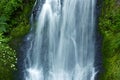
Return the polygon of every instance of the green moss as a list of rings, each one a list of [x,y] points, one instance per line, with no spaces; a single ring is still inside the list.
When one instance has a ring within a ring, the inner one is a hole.
[[[120,55],[118,54],[115,55],[109,58],[103,60],[104,62],[104,64],[103,64],[105,68],[105,72],[101,75],[101,80],[119,80],[120,78],[120,64],[119,66],[120,62],[120,58],[119,60]],[[106,58],[105,56],[104,58]]]
[[[102,10],[99,20],[99,30],[101,33],[103,37],[102,49],[103,65],[104,71],[100,76],[100,80],[120,80],[120,5],[117,4],[117,0],[104,0],[102,6]]]
[[[11,36],[14,38],[21,37],[25,36],[28,32],[30,27],[29,25],[25,25],[21,23],[18,27],[14,28],[11,32]]]

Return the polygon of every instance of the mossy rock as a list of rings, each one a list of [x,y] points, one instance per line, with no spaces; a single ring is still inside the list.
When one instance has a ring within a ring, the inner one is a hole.
[[[18,27],[14,28],[11,32],[11,36],[14,38],[22,37],[25,36],[29,31],[30,27],[29,23],[28,25],[24,25],[24,23],[21,23]]]

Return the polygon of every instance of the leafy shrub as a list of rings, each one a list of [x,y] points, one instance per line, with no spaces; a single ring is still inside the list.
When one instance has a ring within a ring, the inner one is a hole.
[[[13,73],[17,70],[15,65],[16,63],[16,54],[15,50],[11,49],[17,46],[19,39],[22,39],[19,37],[23,37],[29,30],[29,19],[30,15],[29,15],[31,11],[33,3],[36,0],[0,0],[0,80],[14,80],[14,77],[15,73]],[[17,42],[13,42],[16,40],[18,40]],[[11,46],[11,47],[8,45],[9,43]]]
[[[9,40],[9,38],[4,38],[0,32],[0,80],[13,80],[13,73],[16,69],[15,65],[16,63],[16,57],[15,50],[11,49],[7,43]]]

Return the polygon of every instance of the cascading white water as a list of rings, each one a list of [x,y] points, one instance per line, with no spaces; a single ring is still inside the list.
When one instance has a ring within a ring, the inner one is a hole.
[[[25,73],[24,80],[95,80],[95,77],[96,73],[94,65],[95,49],[95,35],[94,37],[95,31],[95,17],[94,13],[95,7],[95,0],[46,0],[42,6],[41,11],[37,14],[39,14],[37,21],[35,33],[35,37],[31,42],[26,54],[27,54],[25,61]],[[41,0],[38,1],[41,2]]]

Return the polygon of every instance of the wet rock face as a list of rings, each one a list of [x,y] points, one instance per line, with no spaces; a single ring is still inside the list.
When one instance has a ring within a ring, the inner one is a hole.
[[[117,3],[120,7],[120,0],[117,0]]]
[[[36,1],[33,8],[32,13],[35,20],[36,20],[42,8],[42,6],[45,2],[45,0],[36,0]]]

